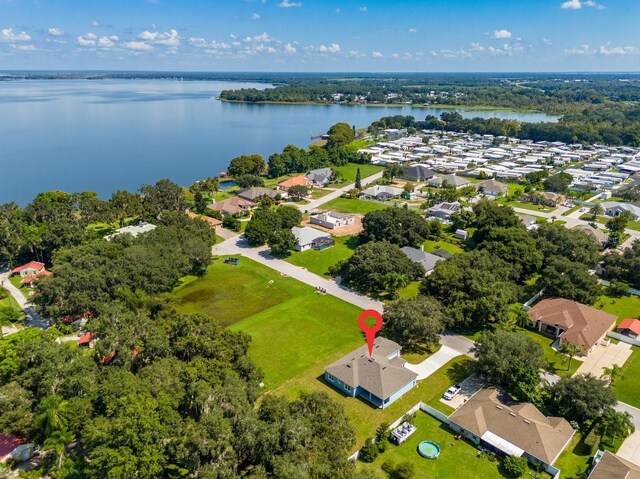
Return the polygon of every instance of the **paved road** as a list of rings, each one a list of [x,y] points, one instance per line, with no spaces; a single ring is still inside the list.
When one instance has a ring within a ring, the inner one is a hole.
[[[347,192],[355,187],[355,183],[351,183],[351,184],[336,190],[318,199],[314,200],[307,204],[298,206],[298,209],[303,212],[312,210],[318,208],[324,204],[330,201],[339,197],[346,192]],[[383,171],[375,174],[361,180],[362,187],[369,184],[378,179],[382,177]]]
[[[363,309],[374,309],[383,312],[383,303],[370,298],[338,284],[332,280],[326,279],[297,266],[271,256],[266,246],[255,248],[249,247],[244,236],[239,236],[224,241],[214,246],[212,250],[215,255],[242,255],[295,279],[316,288],[317,287],[324,288],[327,294],[334,296]]]
[[[619,402],[615,408],[617,410],[627,412],[632,416],[636,431],[624,441],[617,452],[617,455],[631,462],[640,465],[640,409],[634,407],[625,403]]]
[[[20,290],[13,285],[9,280],[10,273],[6,271],[0,274],[0,283],[12,296],[23,310],[26,315],[25,326],[30,327],[38,327],[42,329],[46,329],[51,325],[50,322],[40,317],[31,303],[27,299]]]
[[[441,344],[456,351],[461,355],[466,355],[472,358],[475,357],[472,351],[471,351],[475,344],[473,341],[463,336],[454,333],[449,331],[445,331],[441,336],[440,341]]]

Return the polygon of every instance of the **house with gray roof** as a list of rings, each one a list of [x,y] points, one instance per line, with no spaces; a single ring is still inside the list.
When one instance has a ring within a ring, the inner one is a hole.
[[[296,240],[296,251],[306,251],[312,249],[320,250],[334,245],[334,243],[330,234],[321,231],[310,227],[293,227],[291,230]]]
[[[437,204],[432,207],[428,208],[427,213],[428,217],[444,219],[446,220],[450,219],[451,215],[460,211],[461,207],[460,203],[456,202],[444,202]]]
[[[425,271],[425,275],[429,275],[433,270],[438,262],[445,259],[434,254],[425,252],[422,250],[411,247],[404,247],[400,249],[405,255],[415,263],[421,264]]]
[[[363,195],[380,199],[384,199],[397,198],[402,194],[404,190],[400,188],[390,186],[382,185],[375,185],[368,188],[363,191]]]
[[[325,185],[330,182],[333,178],[334,174],[332,168],[322,168],[318,169],[309,171],[306,175],[307,180],[314,186],[321,187]]]
[[[450,175],[438,176],[433,178],[427,182],[428,186],[435,187],[446,187],[458,189],[472,184],[470,181],[458,176],[454,174],[448,174]]]
[[[634,204],[614,201],[609,202],[602,202],[601,205],[604,210],[606,216],[615,217],[620,215],[624,211],[628,211],[633,216],[633,220],[636,221],[640,218],[640,207]]]
[[[410,181],[417,182],[421,182],[425,181],[430,180],[437,176],[437,173],[431,169],[428,165],[420,164],[414,164],[416,165],[409,166],[404,169],[404,174],[400,177]]]
[[[478,185],[479,191],[484,194],[495,197],[507,195],[508,189],[507,185],[492,179],[483,182]]]
[[[406,362],[400,357],[401,347],[393,341],[382,337],[376,337],[371,357],[366,344],[335,362],[325,368],[325,380],[344,394],[353,397],[361,397],[378,408],[384,408],[391,404],[416,385],[417,374],[405,367]]]
[[[274,199],[279,193],[274,190],[262,187],[253,187],[249,188],[243,189],[237,192],[237,196],[245,200],[255,202],[266,196]]]

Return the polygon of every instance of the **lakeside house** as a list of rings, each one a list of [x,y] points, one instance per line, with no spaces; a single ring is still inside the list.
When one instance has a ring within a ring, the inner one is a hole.
[[[349,215],[341,213],[328,211],[320,214],[310,216],[309,221],[311,224],[315,224],[323,227],[329,229],[334,229],[350,225],[354,223],[355,218],[353,215]]]
[[[311,249],[320,250],[333,246],[334,242],[330,234],[321,231],[310,227],[299,227],[295,226],[291,230],[296,240],[296,244],[295,251],[306,251]]]
[[[421,264],[425,271],[425,276],[430,274],[433,270],[437,263],[445,259],[434,254],[425,252],[421,249],[410,247],[402,247],[401,250],[409,259],[415,263]]]
[[[256,203],[244,199],[237,196],[234,196],[223,201],[207,205],[210,210],[218,211],[227,216],[243,215],[248,213],[257,207]]]
[[[307,178],[307,177],[303,175],[299,175],[282,181],[277,185],[277,190],[287,191],[294,186],[300,186],[311,187],[311,182]]]
[[[130,225],[122,228],[116,229],[114,233],[111,234],[104,237],[105,240],[110,241],[116,237],[121,235],[128,234],[134,237],[134,238],[151,231],[156,229],[156,225],[142,221],[141,221],[135,225]]]
[[[188,210],[187,215],[187,216],[192,219],[199,219],[208,223],[210,227],[215,229],[217,227],[222,226],[222,220],[205,215],[199,215]]]
[[[592,351],[593,347],[600,343],[605,337],[607,332],[613,329],[617,320],[616,316],[578,302],[560,298],[544,299],[531,308],[528,312],[531,320],[540,332],[558,338],[560,346],[567,343],[577,346],[580,350],[581,355],[586,356]]]
[[[504,455],[526,458],[531,463],[541,465],[544,470],[551,473],[555,472],[552,466],[562,452],[569,444],[575,433],[568,421],[560,417],[548,417],[543,414],[531,403],[514,402],[506,393],[496,388],[485,388],[478,391],[452,414],[448,417],[450,428],[462,435],[477,445]]]
[[[331,168],[319,168],[321,169],[312,170],[308,172],[305,176],[309,183],[316,187],[323,187],[333,179],[334,173]]]
[[[417,374],[404,367],[406,363],[400,356],[401,348],[397,343],[383,337],[376,337],[374,343],[372,355],[368,355],[368,345],[364,345],[331,364],[325,368],[325,380],[344,394],[353,397],[360,397],[379,408],[385,408],[401,397],[416,385]]]
[[[247,201],[256,202],[266,196],[272,199],[274,199],[278,196],[278,192],[271,189],[266,188],[262,187],[253,187],[244,189],[238,191],[236,195],[240,198]]]
[[[640,465],[635,464],[620,457],[606,450],[600,451],[595,455],[593,467],[586,479],[640,479]]]

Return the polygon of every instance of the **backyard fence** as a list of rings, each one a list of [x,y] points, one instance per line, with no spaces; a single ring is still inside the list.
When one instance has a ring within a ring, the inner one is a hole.
[[[640,346],[640,340],[634,339],[629,337],[622,334],[611,331],[608,331],[606,336],[616,339],[625,343],[637,346]]]

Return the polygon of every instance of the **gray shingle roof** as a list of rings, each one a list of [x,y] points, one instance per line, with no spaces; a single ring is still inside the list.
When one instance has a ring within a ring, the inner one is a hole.
[[[441,257],[431,253],[427,253],[421,250],[415,248],[409,247],[400,248],[406,256],[414,262],[421,264],[424,268],[426,273],[433,270],[437,262],[445,260]]]

